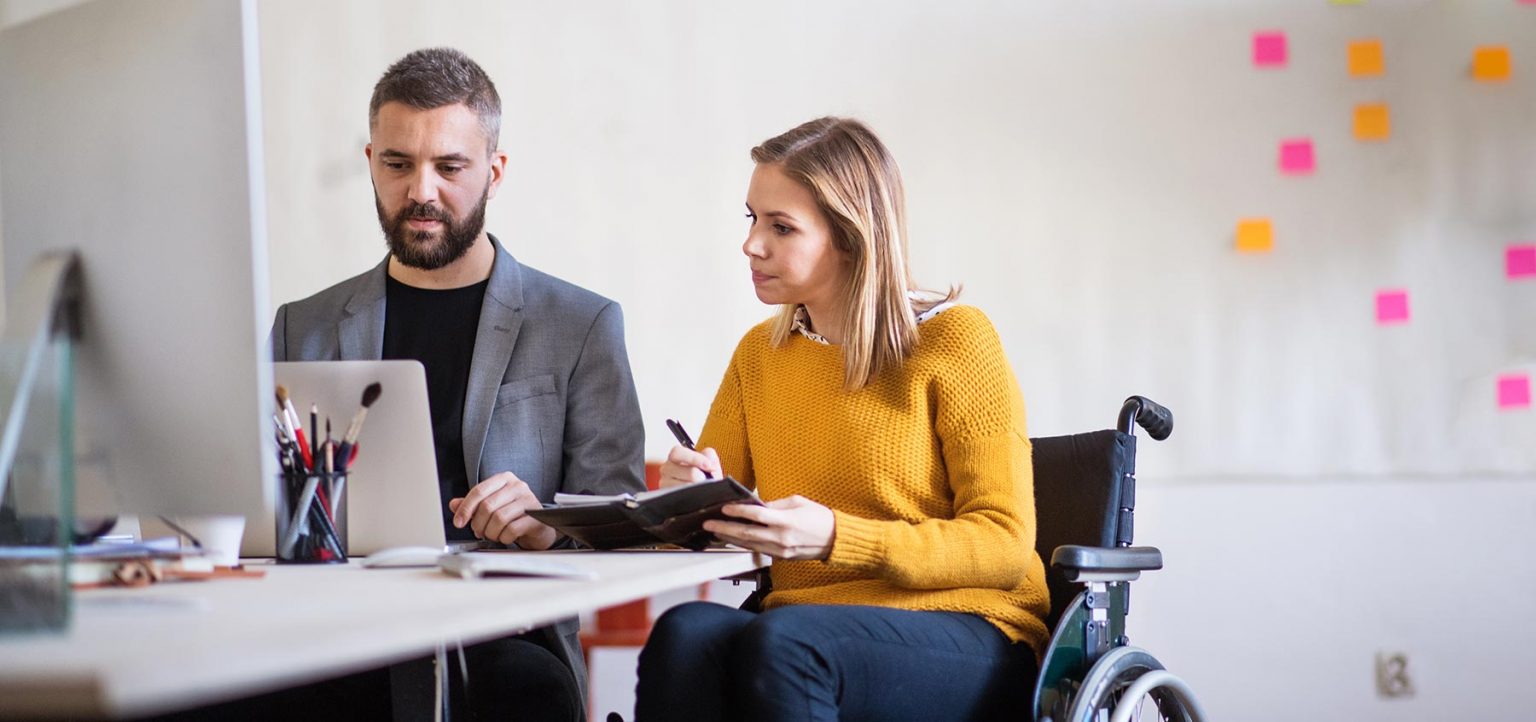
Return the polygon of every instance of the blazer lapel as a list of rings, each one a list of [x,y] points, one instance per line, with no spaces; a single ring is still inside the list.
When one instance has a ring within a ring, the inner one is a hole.
[[[496,250],[492,272],[482,305],[477,331],[464,407],[462,430],[465,466],[471,488],[480,481],[480,461],[499,388],[506,373],[523,317],[523,301],[520,266],[492,235],[490,239]]]
[[[381,359],[386,307],[386,293],[385,284],[388,257],[363,279],[365,280],[345,306],[345,314],[338,325],[338,337],[341,360],[376,360]]]

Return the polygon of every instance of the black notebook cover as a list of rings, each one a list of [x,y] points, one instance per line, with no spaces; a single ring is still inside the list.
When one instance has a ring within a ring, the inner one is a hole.
[[[763,504],[752,493],[733,478],[726,478],[700,482],[632,495],[624,495],[605,502],[559,505],[529,511],[528,515],[594,549],[613,549],[669,543],[696,550],[701,550],[717,539],[701,527],[706,520],[727,518],[720,508],[729,503]]]

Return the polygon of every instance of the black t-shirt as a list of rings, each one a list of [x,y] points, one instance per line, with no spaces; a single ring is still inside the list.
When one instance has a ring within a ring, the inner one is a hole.
[[[466,495],[473,482],[464,462],[462,432],[463,412],[481,308],[488,281],[456,289],[432,290],[413,287],[388,277],[386,289],[386,309],[382,359],[408,359],[422,362],[425,368],[445,531],[450,540],[472,540],[475,536],[470,528],[456,529],[452,526],[448,500]]]

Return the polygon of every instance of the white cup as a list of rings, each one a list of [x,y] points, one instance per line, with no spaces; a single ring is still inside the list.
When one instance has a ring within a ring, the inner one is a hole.
[[[176,523],[199,540],[206,556],[214,564],[220,566],[234,566],[238,564],[241,544],[245,523],[245,517],[237,515],[208,515],[204,516],[179,516],[175,519]]]

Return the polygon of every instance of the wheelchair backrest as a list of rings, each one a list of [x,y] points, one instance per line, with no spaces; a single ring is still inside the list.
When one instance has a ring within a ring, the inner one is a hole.
[[[1065,607],[1081,589],[1081,585],[1068,582],[1049,563],[1052,552],[1058,546],[1070,544],[1103,547],[1129,546],[1132,542],[1134,505],[1135,437],[1115,429],[1073,435],[1031,439],[1037,523],[1036,548],[1046,565],[1046,573],[1051,599],[1051,612],[1046,622],[1052,628]]]

